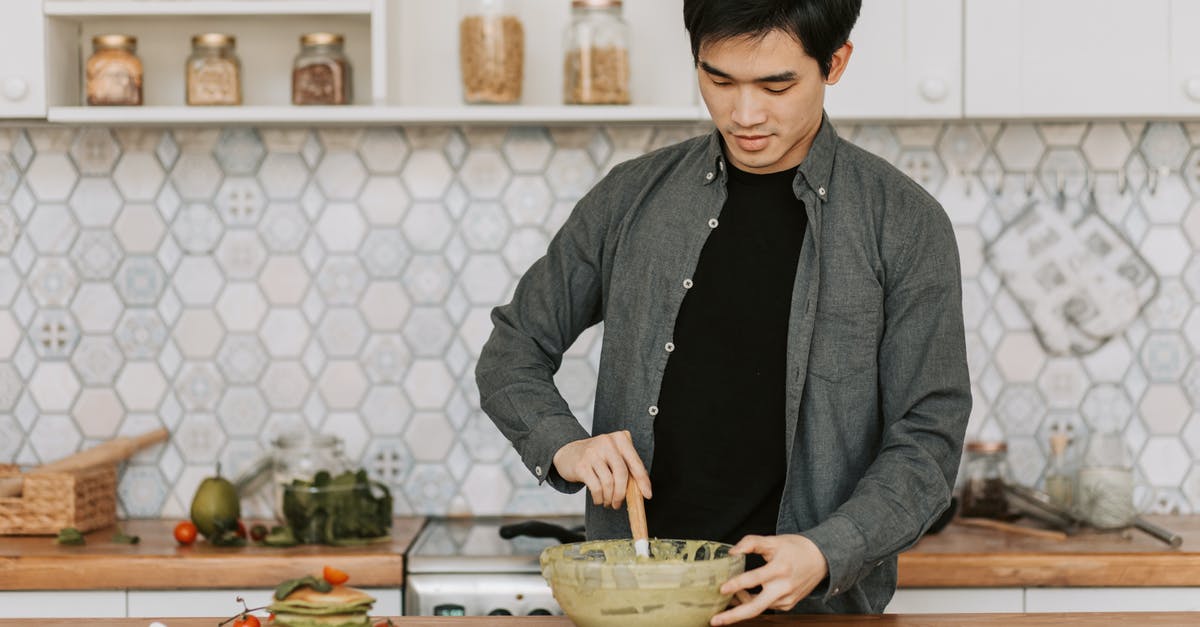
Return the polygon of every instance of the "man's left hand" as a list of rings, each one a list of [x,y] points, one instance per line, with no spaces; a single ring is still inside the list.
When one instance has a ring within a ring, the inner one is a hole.
[[[758,553],[767,561],[763,566],[743,573],[724,583],[720,589],[723,594],[735,594],[742,603],[713,617],[710,624],[714,626],[727,625],[756,616],[768,609],[787,611],[808,595],[826,576],[828,568],[824,556],[815,544],[805,536],[790,534],[773,536],[747,535],[729,551],[735,554]],[[754,596],[742,591],[761,585],[762,591]]]

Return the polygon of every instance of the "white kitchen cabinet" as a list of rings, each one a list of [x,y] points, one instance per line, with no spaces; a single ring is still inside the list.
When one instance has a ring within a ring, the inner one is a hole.
[[[118,618],[126,616],[126,593],[122,591],[0,591],[0,618],[79,618],[83,617],[104,618]]]
[[[46,111],[45,86],[45,31],[40,0],[4,0],[3,18],[0,22],[0,118],[44,118]]]
[[[1192,101],[1182,90],[1182,81],[1200,79],[1199,43],[1195,41],[1197,1],[1191,0],[965,0],[965,116],[991,118],[1024,117],[1054,118],[1065,117],[1160,116],[1184,111],[1200,112],[1200,102]],[[1172,18],[1172,13],[1191,14],[1191,22]],[[1193,86],[1196,98],[1200,98],[1200,80]]]
[[[270,605],[273,589],[234,590],[211,589],[207,590],[129,590],[127,617],[197,617],[232,616],[242,609],[236,601],[237,596],[241,596],[250,608]],[[397,616],[402,614],[401,601],[402,596],[400,588],[360,588],[376,599],[370,614],[381,616]]]
[[[854,49],[846,72],[838,83],[827,89],[827,109],[831,117],[842,119],[886,119],[957,118],[962,115],[963,61],[962,0],[864,0],[858,23],[850,36]]]
[[[1023,589],[1018,588],[902,588],[897,590],[884,613],[897,614],[964,613],[997,613],[1022,612],[1024,607]]]
[[[1025,612],[1119,612],[1142,611],[1200,611],[1200,590],[1193,588],[1035,588],[1025,589]]]
[[[1170,74],[1168,83],[1169,113],[1173,115],[1195,116],[1200,113],[1200,39],[1197,34],[1200,29],[1200,0],[1172,0],[1170,6]]]

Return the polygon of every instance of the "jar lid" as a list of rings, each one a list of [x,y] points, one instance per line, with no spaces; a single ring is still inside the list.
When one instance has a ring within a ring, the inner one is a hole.
[[[343,35],[334,33],[324,32],[314,32],[301,35],[300,39],[301,45],[305,46],[318,45],[341,45],[344,41]]]
[[[339,446],[342,440],[337,435],[321,433],[291,432],[281,434],[273,441],[273,445],[278,448],[284,449]]]
[[[616,8],[622,6],[622,0],[572,0],[572,8]]]
[[[966,444],[966,450],[969,452],[988,453],[1007,452],[1007,442],[1000,441],[971,441]]]
[[[136,37],[130,35],[118,34],[103,34],[92,37],[92,43],[95,48],[132,48],[136,47]]]
[[[227,46],[231,47],[235,45],[235,37],[231,35],[220,33],[203,33],[192,36],[192,46],[219,47],[223,47]]]

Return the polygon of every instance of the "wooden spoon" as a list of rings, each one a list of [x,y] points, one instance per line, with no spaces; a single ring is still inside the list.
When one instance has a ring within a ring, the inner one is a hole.
[[[627,481],[626,506],[636,553],[638,557],[650,557],[648,537],[648,528],[644,506],[643,496],[636,481],[631,478]]]

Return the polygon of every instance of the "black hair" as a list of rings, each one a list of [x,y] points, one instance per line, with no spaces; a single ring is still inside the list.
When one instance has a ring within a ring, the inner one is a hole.
[[[699,62],[698,55],[701,44],[736,37],[762,38],[774,30],[782,30],[798,40],[807,54],[818,62],[823,75],[827,77],[830,72],[833,54],[845,44],[860,12],[862,0],[684,0],[684,22],[689,34],[694,61]]]

